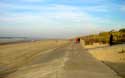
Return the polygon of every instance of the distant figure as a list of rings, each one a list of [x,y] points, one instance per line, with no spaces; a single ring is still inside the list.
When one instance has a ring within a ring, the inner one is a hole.
[[[111,33],[109,41],[110,46],[114,45],[113,44],[113,35]]]
[[[80,43],[80,38],[76,38],[75,41],[75,43]]]

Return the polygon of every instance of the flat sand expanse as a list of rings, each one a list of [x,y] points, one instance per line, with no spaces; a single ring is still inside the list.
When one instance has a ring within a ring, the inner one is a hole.
[[[123,44],[119,45],[109,46],[101,48],[88,49],[91,54],[97,59],[103,62],[116,72],[119,74],[117,75],[123,76],[121,77],[125,78],[125,44]]]
[[[12,72],[16,71],[17,69],[18,68],[24,65],[28,64],[36,57],[37,57],[38,54],[43,52],[43,53],[47,51],[48,50],[50,50],[58,47],[67,43],[67,41],[65,40],[43,40],[39,41],[35,41],[22,43],[9,44],[5,45],[0,45],[0,77],[1,77]]]
[[[81,45],[79,44],[71,43],[67,41],[63,40],[46,40],[42,41],[36,41],[24,43],[3,45],[0,46],[0,78],[84,78],[82,77],[89,78],[121,78],[121,77],[117,75],[116,71],[114,72],[111,68],[106,65],[95,58],[90,54],[89,53],[87,49],[83,49]],[[120,52],[120,54],[125,54],[122,52]],[[90,50],[94,51],[94,49],[90,49],[89,52]],[[110,65],[113,65],[109,63],[107,63]],[[109,48],[110,50],[110,47],[106,47]],[[113,45],[112,49],[114,47]],[[101,52],[98,50],[97,50],[97,51]],[[106,62],[108,60],[107,58]],[[92,53],[94,53],[93,51]],[[116,50],[116,47],[115,48]]]
[[[63,46],[57,47],[55,48],[57,49],[48,49],[50,50],[43,52],[38,53],[40,54],[38,54],[34,56],[38,56],[33,59],[28,63],[23,66],[18,68],[15,72],[11,73],[3,78],[122,78],[118,76],[117,73],[112,70],[107,66],[98,60],[96,60],[93,56],[88,53],[86,49],[83,49],[81,45],[79,44],[75,44],[71,43]]]

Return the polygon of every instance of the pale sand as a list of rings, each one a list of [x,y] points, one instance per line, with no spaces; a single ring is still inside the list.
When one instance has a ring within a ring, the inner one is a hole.
[[[105,47],[102,48],[88,49],[90,53],[91,54],[97,59],[103,62],[116,72],[121,76],[124,78],[125,78],[125,44],[120,44],[122,45],[117,45]]]
[[[12,73],[6,77],[4,78],[122,78],[118,76],[117,75],[113,70],[112,70],[104,64],[94,58],[84,49],[78,44],[72,44],[70,45],[66,45],[62,47],[60,47],[51,51],[51,50],[44,53],[40,53],[31,63],[20,68],[18,68],[18,70],[16,72]]]
[[[5,45],[0,45],[0,76],[7,75],[5,74],[10,73],[16,71],[18,67],[20,67],[29,63],[36,57],[37,57],[38,54],[43,52],[43,53],[47,51],[48,50],[56,48],[67,43],[67,41],[65,40],[45,40],[43,41],[37,41],[22,43],[11,44]]]

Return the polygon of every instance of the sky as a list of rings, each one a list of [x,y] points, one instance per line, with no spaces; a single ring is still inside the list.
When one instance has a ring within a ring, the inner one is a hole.
[[[68,38],[72,37],[85,35],[97,33],[102,31],[106,31],[113,30],[111,29],[117,30],[121,28],[125,28],[125,0],[0,0],[0,36],[6,36],[25,37],[29,37],[48,38]]]

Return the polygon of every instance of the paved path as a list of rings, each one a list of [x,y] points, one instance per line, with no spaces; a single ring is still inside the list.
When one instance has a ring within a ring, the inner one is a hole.
[[[121,78],[117,76],[117,74],[104,64],[97,60],[89,54],[86,50],[82,49],[82,47],[78,44],[74,45],[72,45],[72,47],[67,48],[67,60],[64,65],[64,66],[61,71],[58,71],[57,78]]]
[[[70,44],[69,46],[65,46],[65,47],[58,48],[50,52],[47,52],[47,54],[43,56],[42,55],[42,54],[37,57],[39,58],[34,59],[34,61],[30,64],[33,65],[37,64],[36,67],[34,66],[29,67],[28,70],[24,68],[25,69],[20,70],[19,72],[15,72],[15,73],[7,77],[8,78],[119,78],[116,73],[104,64],[97,60],[93,57],[84,49],[79,45],[81,44]],[[44,60],[42,59],[46,59],[46,61]],[[43,63],[45,64],[42,65],[42,63]],[[41,64],[41,67],[40,66],[39,64]],[[53,60],[57,59],[56,60],[56,61]],[[50,61],[52,63],[49,63]],[[21,73],[24,72],[26,73]],[[46,63],[47,61],[48,63]]]

